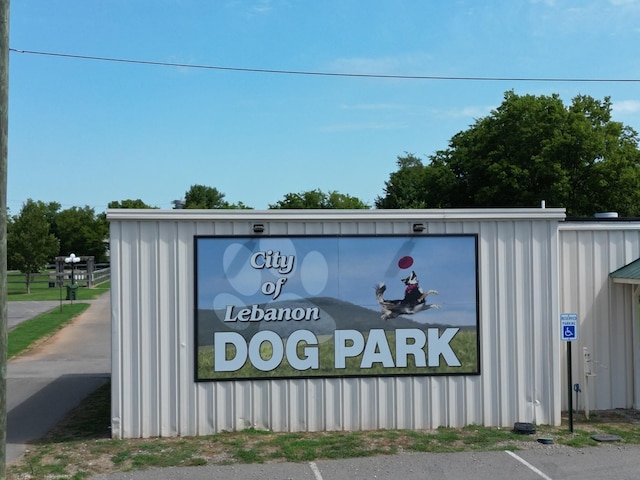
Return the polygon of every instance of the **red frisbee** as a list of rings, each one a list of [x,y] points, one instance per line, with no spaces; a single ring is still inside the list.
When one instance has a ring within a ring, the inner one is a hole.
[[[413,258],[410,256],[403,256],[398,262],[398,267],[402,269],[406,269],[410,268],[413,264]]]

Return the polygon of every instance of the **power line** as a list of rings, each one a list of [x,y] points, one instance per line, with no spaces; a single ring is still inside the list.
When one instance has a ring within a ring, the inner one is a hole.
[[[387,79],[420,80],[463,81],[515,82],[545,82],[584,83],[640,83],[640,79],[628,78],[560,78],[530,77],[489,77],[465,76],[408,75],[374,74],[352,73],[337,73],[317,71],[308,71],[250,68],[177,63],[117,58],[49,52],[25,50],[10,48],[11,52],[22,54],[56,57],[84,60],[158,66],[225,71],[252,73],[311,76],[341,77]]]

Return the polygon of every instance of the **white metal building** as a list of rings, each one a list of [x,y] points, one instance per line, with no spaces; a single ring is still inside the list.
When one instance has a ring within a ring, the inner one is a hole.
[[[583,347],[587,347],[592,359],[587,398],[591,410],[640,405],[640,347],[638,317],[638,279],[624,272],[615,278],[608,275],[640,257],[640,222],[566,222],[564,209],[453,209],[449,210],[374,210],[370,211],[296,210],[110,210],[106,213],[111,224],[112,308],[112,435],[117,438],[202,435],[251,427],[280,431],[419,429],[475,424],[511,427],[516,421],[558,425],[566,406],[565,348],[560,339],[559,313],[576,312],[580,320],[578,341],[573,344],[573,381],[584,386]],[[252,237],[291,236],[418,236],[460,234],[477,235],[479,374],[256,379],[195,382],[194,239],[198,236]]]
[[[560,311],[578,313],[581,322],[577,348],[572,350],[573,381],[580,384],[586,405],[581,402],[580,409],[640,408],[640,328],[638,311],[640,271],[620,270],[640,258],[640,223],[639,219],[631,220],[590,219],[586,221],[570,221],[559,224],[560,252]],[[584,348],[590,356],[590,362],[584,362]],[[566,393],[563,398],[566,409]],[[563,348],[563,365],[565,360]]]

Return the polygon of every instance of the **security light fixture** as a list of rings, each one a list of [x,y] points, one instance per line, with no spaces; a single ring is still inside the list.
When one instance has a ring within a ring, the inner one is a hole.
[[[264,224],[253,224],[253,233],[263,233],[265,229]]]
[[[425,225],[421,223],[414,223],[412,229],[414,233],[420,233],[424,231],[425,229]]]

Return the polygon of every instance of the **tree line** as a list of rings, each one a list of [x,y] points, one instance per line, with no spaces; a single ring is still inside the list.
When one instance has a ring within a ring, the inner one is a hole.
[[[640,217],[640,156],[638,133],[632,128],[612,119],[612,105],[609,97],[600,100],[584,95],[575,96],[567,106],[558,95],[520,95],[507,90],[500,106],[451,138],[447,148],[422,159],[409,152],[396,158],[397,170],[391,173],[381,195],[376,197],[374,207],[380,209],[504,207],[536,207],[544,199],[549,206],[566,208],[568,216],[585,217],[598,212],[615,211],[624,217]],[[45,203],[28,199],[17,215],[9,216],[7,236],[8,266],[28,275],[39,271],[59,254],[93,255],[98,262],[106,260],[108,231],[106,215],[86,206],[60,210],[59,203]],[[281,200],[269,205],[269,209],[368,209],[372,207],[356,197],[335,191],[324,192],[317,189],[284,195]],[[216,187],[193,184],[180,201],[174,201],[174,208],[195,209],[252,209],[242,202],[230,204]],[[109,202],[108,208],[156,208],[139,199]]]
[[[49,203],[28,199],[22,206],[19,213],[12,216],[8,214],[7,231],[7,262],[9,270],[17,270],[25,275],[27,291],[29,294],[32,275],[41,272],[46,265],[54,263],[57,256],[74,253],[78,256],[93,256],[97,263],[107,262],[109,227],[105,212],[97,213],[89,206],[77,207],[61,210],[61,205],[55,201]],[[288,194],[269,208],[332,208],[357,209],[370,208],[365,203],[354,197],[336,192],[325,193],[319,190]],[[250,209],[242,203],[230,204],[224,200],[224,195],[214,187],[194,184],[185,194],[185,199],[174,206],[178,208],[193,209]],[[128,199],[120,201],[113,201],[108,204],[108,208],[157,208],[146,204],[140,199]]]
[[[596,212],[615,211],[623,216],[634,217],[640,215],[640,152],[638,148],[638,133],[632,128],[611,119],[612,105],[609,96],[601,101],[585,95],[577,95],[569,106],[565,106],[558,95],[544,96],[520,95],[508,90],[501,105],[487,116],[479,119],[468,129],[453,136],[448,147],[430,156],[426,164],[412,154],[397,159],[398,170],[391,174],[385,188],[385,195],[376,199],[376,208],[536,207],[544,199],[548,205],[566,208],[568,216],[591,216]]]

